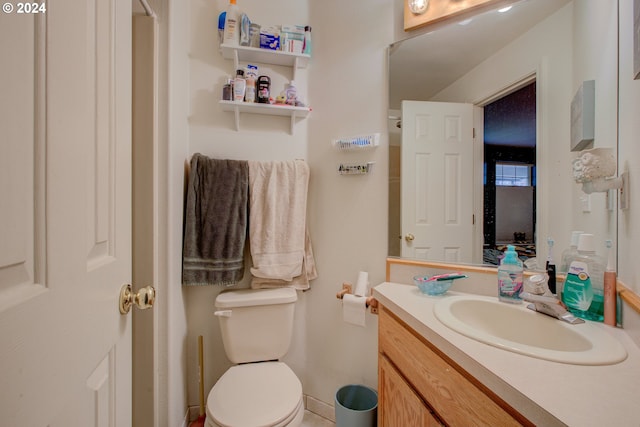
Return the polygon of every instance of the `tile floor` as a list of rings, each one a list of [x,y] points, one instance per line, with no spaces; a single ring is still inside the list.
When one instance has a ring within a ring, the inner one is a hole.
[[[336,423],[334,423],[307,410],[306,409],[301,427],[334,427]]]

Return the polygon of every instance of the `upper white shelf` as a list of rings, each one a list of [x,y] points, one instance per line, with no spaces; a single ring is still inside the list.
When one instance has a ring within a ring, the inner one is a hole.
[[[273,50],[250,47],[242,46],[231,46],[223,44],[220,46],[222,54],[225,59],[231,59],[235,61],[254,62],[278,65],[294,67],[295,68],[306,68],[311,55],[306,54],[300,54]]]

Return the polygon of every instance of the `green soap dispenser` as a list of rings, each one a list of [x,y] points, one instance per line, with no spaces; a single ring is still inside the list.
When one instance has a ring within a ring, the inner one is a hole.
[[[594,251],[594,234],[581,234],[579,238],[578,252],[570,264],[562,294],[562,301],[571,313],[582,318],[602,322],[604,317],[604,282],[605,260]]]
[[[503,259],[502,259],[498,268],[498,296],[500,301],[511,303],[521,303],[520,293],[523,287],[523,263],[519,258],[514,246],[508,245]]]

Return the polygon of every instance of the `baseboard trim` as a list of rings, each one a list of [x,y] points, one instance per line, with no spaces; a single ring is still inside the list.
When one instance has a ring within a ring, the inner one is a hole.
[[[304,395],[305,409],[314,414],[335,423],[335,413],[334,406],[331,405],[308,395]],[[197,419],[199,415],[199,406],[189,406],[185,415],[185,418],[182,424],[182,427],[188,427],[190,422]]]
[[[306,403],[305,408],[309,411],[321,417],[329,420],[335,423],[335,411],[334,406],[308,395],[305,395]]]

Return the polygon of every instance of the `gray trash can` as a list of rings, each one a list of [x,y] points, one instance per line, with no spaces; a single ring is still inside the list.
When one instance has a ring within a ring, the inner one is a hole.
[[[377,414],[378,396],[376,391],[364,385],[355,385],[346,385],[338,389],[335,396],[335,405],[336,427],[375,427],[377,424]]]

